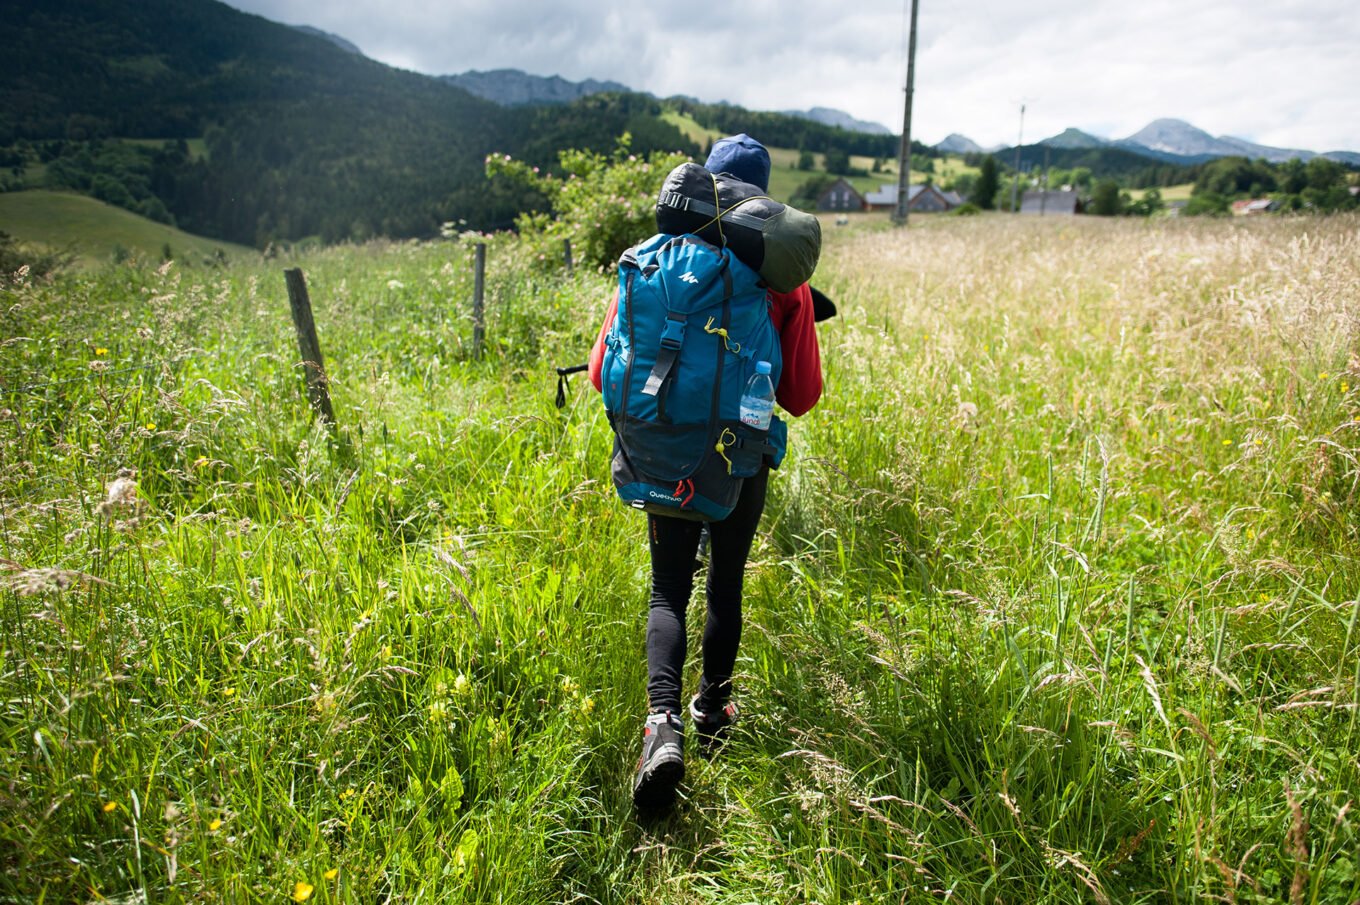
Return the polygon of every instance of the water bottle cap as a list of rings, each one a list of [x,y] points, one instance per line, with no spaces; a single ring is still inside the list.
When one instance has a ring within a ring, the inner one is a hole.
[[[766,361],[756,361],[756,371],[758,374],[769,375],[772,371],[772,366],[770,362]]]

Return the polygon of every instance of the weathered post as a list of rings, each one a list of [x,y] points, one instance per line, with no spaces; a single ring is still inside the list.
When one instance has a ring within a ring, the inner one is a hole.
[[[336,424],[328,388],[328,384],[304,275],[299,268],[284,270],[293,320],[295,325],[302,362],[305,369],[308,396],[312,409],[330,427]]]
[[[473,350],[474,358],[481,359],[484,337],[484,300],[486,249],[485,243],[478,243],[475,247],[474,272],[473,327]]]
[[[565,267],[568,273],[573,272],[574,267],[571,242],[569,238],[564,238],[564,261]]]

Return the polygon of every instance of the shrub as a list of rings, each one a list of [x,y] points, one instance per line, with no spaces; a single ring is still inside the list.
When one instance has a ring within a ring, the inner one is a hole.
[[[555,266],[561,259],[562,240],[571,240],[574,258],[602,270],[612,265],[626,249],[655,232],[655,203],[660,187],[669,171],[690,158],[676,152],[654,152],[644,158],[630,152],[631,137],[624,133],[610,157],[591,151],[571,150],[559,152],[560,173],[540,173],[538,168],[504,155],[491,155],[486,159],[487,176],[508,178],[537,190],[547,198],[553,213],[528,213],[516,217],[515,225],[544,267]]]

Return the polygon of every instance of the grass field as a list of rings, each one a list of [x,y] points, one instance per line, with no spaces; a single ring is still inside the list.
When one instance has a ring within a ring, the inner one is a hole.
[[[1164,202],[1189,200],[1194,186],[1193,182],[1160,188],[1159,191]],[[1130,189],[1129,194],[1135,200],[1140,200],[1146,195],[1147,189]]]
[[[0,291],[0,901],[9,902],[1135,902],[1350,903],[1360,896],[1360,726],[1358,411],[1360,407],[1360,221],[1353,217],[1235,221],[1019,218],[919,218],[909,230],[832,229],[815,282],[837,301],[842,316],[819,327],[827,388],[820,406],[795,423],[748,570],[738,693],[745,719],[716,759],[691,758],[680,805],[664,819],[638,820],[628,799],[643,710],[647,550],[641,517],[618,504],[608,479],[609,431],[595,393],[577,376],[558,410],[552,366],[583,361],[612,285],[608,277],[534,275],[508,238],[491,242],[486,355],[470,355],[471,247],[458,244],[371,244],[213,271],[124,266]],[[307,416],[281,268],[306,270],[340,428],[334,439]],[[690,611],[695,662],[704,606]]]
[[[777,200],[787,201],[803,183],[811,177],[825,173],[824,154],[814,154],[815,171],[801,171],[796,168],[800,154],[797,149],[770,147],[771,169],[769,194]],[[898,169],[896,157],[880,162],[881,172],[872,173],[874,160],[870,157],[852,156],[850,162],[852,167],[863,170],[870,175],[846,177],[848,181],[861,193],[876,191],[883,185],[896,184]],[[677,126],[686,137],[703,147],[722,135],[716,130],[702,127],[693,118],[674,111],[667,111],[662,114],[663,120]],[[957,157],[938,158],[933,179],[938,184],[944,184],[960,174],[977,172],[977,167],[968,167]],[[913,184],[925,181],[926,174],[913,171],[910,177]]]
[[[21,241],[55,250],[72,251],[81,265],[88,267],[108,263],[118,254],[136,256],[148,261],[159,262],[167,245],[175,256],[198,261],[214,258],[220,252],[229,256],[243,255],[256,256],[255,251],[228,243],[195,236],[83,195],[36,190],[0,194],[0,228]]]

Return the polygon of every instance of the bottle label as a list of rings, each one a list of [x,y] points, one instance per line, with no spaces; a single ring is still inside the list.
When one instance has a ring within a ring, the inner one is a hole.
[[[773,414],[773,400],[745,397],[741,400],[739,416],[742,423],[758,430],[768,430]]]

